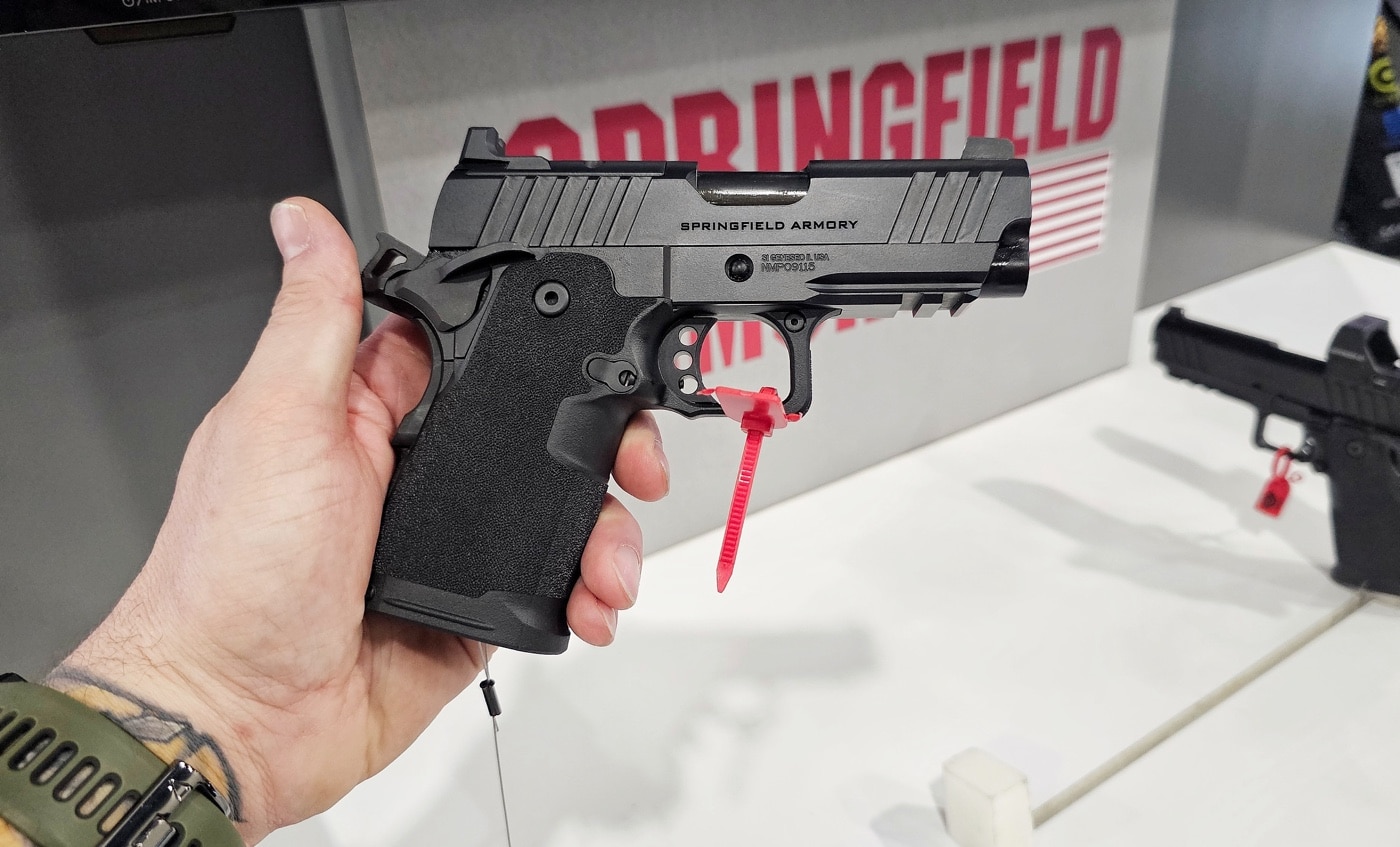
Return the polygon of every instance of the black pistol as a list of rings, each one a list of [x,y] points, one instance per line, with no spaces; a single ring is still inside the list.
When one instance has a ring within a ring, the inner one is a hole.
[[[1003,139],[972,139],[961,160],[816,161],[802,171],[785,173],[699,172],[691,162],[552,162],[540,157],[508,157],[495,129],[473,128],[438,198],[426,256],[385,235],[362,275],[366,300],[418,322],[433,349],[429,389],[394,436],[398,462],[386,500],[367,600],[370,609],[515,650],[559,654],[569,643],[564,611],[586,541],[596,520],[625,424],[640,409],[668,409],[688,417],[723,414],[718,401],[702,392],[699,353],[706,334],[719,320],[756,319],[771,325],[786,341],[792,373],[784,411],[804,414],[812,400],[810,338],[820,322],[834,316],[955,313],[980,297],[1018,297],[1027,289],[1031,185],[1026,165]]]
[[[1179,308],[1170,308],[1155,327],[1156,358],[1172,376],[1202,385],[1251,404],[1258,411],[1253,440],[1258,447],[1278,451],[1264,437],[1267,419],[1275,414],[1303,425],[1304,441],[1291,455],[1328,476],[1337,562],[1330,574],[1342,585],[1400,595],[1400,370],[1386,319],[1363,315],[1344,324],[1335,335],[1325,362],[1280,349],[1275,343],[1189,319]]]

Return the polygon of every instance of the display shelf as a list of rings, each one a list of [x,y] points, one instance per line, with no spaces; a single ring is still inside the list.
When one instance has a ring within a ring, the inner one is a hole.
[[[690,844],[936,845],[949,844],[935,801],[941,762],[970,746],[984,747],[1030,775],[1033,802],[1042,801],[1338,606],[1350,596],[1325,577],[1332,558],[1325,480],[1309,474],[1278,522],[1251,511],[1270,456],[1251,447],[1252,413],[1243,405],[1167,378],[1148,359],[1144,342],[1156,313],[1138,315],[1133,365],[750,516],[733,581],[724,596],[713,590],[719,533],[703,535],[649,557],[638,607],[623,616],[616,645],[603,651],[576,643],[563,657],[503,655],[494,665],[505,707],[500,735],[516,845]],[[321,818],[277,836],[273,844],[502,844],[488,718],[474,689],[453,704],[404,758]],[[1270,335],[1301,352],[1320,355],[1331,329],[1360,307],[1382,310],[1394,264],[1330,245],[1182,300],[1192,316]]]
[[[1393,729],[1400,706],[1400,607],[1376,600],[1367,606],[1068,810],[1037,834],[1037,847],[1087,847],[1130,844],[1141,847],[1240,845],[1393,844],[1400,842],[1400,818],[1393,799],[1400,793],[1400,736]]]

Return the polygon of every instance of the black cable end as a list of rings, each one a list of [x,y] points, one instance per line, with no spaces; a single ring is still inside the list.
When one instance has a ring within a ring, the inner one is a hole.
[[[485,679],[480,684],[489,714],[494,718],[500,715],[502,711],[498,697],[495,688],[495,681],[490,679]]]

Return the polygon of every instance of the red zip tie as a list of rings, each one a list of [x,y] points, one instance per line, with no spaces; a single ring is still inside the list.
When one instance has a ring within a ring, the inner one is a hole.
[[[745,520],[755,472],[763,439],[768,434],[758,429],[748,429],[728,518],[725,535],[722,543],[717,571],[717,590],[723,593],[732,575],[743,525]]]
[[[1271,517],[1278,517],[1291,492],[1291,483],[1302,480],[1301,474],[1290,473],[1293,459],[1292,449],[1280,446],[1275,453],[1271,465],[1271,474],[1255,505],[1256,510]]]
[[[786,414],[775,388],[765,387],[758,392],[722,387],[702,391],[705,395],[714,396],[727,416],[737,421],[747,434],[717,567],[717,586],[719,593],[724,591],[732,575],[760,451],[763,439],[789,422],[801,419],[799,414]]]

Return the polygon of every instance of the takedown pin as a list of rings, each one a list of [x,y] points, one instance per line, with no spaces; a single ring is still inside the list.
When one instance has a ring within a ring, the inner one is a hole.
[[[727,416],[738,422],[747,435],[734,491],[717,569],[717,587],[719,592],[723,592],[731,578],[763,438],[769,436],[772,432],[800,419],[802,415],[786,413],[776,390],[771,387],[764,387],[757,392],[725,387],[718,387],[700,392],[716,399]]]

